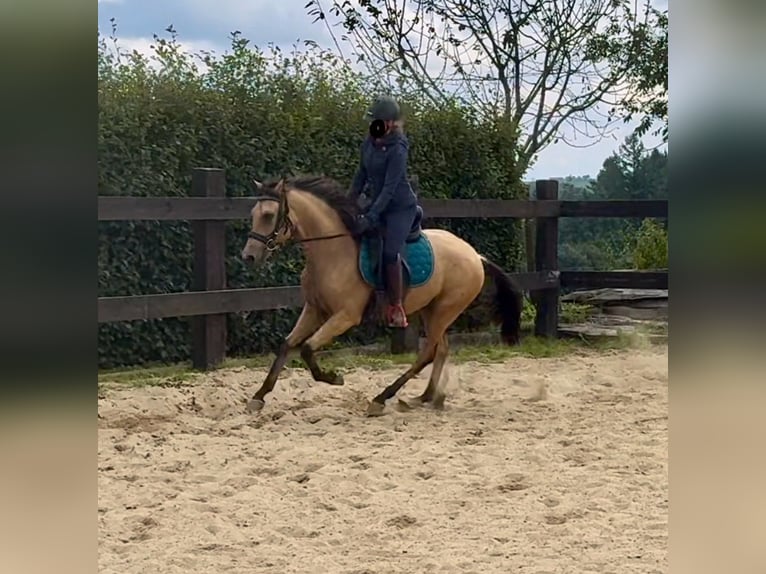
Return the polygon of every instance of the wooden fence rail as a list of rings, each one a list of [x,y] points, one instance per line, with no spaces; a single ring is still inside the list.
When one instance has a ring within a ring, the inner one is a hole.
[[[667,217],[667,200],[601,200],[585,201],[563,200],[507,200],[485,199],[433,199],[423,198],[419,200],[423,207],[425,219],[452,218],[470,219],[474,218],[513,219],[547,217]],[[248,198],[182,197],[137,197],[98,196],[98,221],[157,220],[222,221],[248,218],[254,201]]]
[[[192,322],[192,362],[196,369],[213,369],[226,357],[226,313],[299,307],[303,302],[299,286],[247,289],[227,289],[225,283],[225,221],[247,219],[253,204],[252,198],[225,198],[225,173],[222,169],[198,168],[193,171],[191,197],[122,197],[102,196],[98,197],[98,221],[138,220],[185,220],[193,222],[194,250],[194,273],[193,292],[109,297],[98,297],[98,322],[102,323],[189,316]],[[570,201],[558,199],[558,182],[554,180],[537,180],[535,200],[502,200],[420,199],[427,219],[450,218],[498,218],[535,219],[535,271],[511,274],[523,289],[531,293],[536,309],[535,333],[539,336],[556,337],[558,328],[558,303],[561,288],[623,287],[668,289],[668,272],[606,271],[558,271],[558,219],[562,217],[644,217],[667,218],[667,200],[630,200]],[[393,346],[399,351],[407,350],[402,333],[395,335]]]

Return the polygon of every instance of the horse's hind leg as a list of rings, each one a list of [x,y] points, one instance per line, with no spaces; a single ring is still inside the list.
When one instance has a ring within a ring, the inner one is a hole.
[[[426,388],[422,394],[415,401],[422,403],[432,403],[437,408],[443,406],[444,398],[444,394],[440,389],[440,382],[449,351],[446,332],[441,338],[437,345],[432,367],[432,371]]]
[[[421,371],[433,361],[436,353],[437,341],[428,338],[425,346],[421,350],[412,366],[404,373],[372,400],[367,411],[368,416],[377,416],[382,415],[386,401],[394,396],[407,382]]]
[[[439,382],[448,352],[448,343],[446,335],[444,333],[437,343],[432,364],[432,369],[427,386],[422,395],[413,400],[408,404],[415,406],[431,402],[438,387]],[[421,310],[420,315],[423,327],[427,337],[431,338],[433,330],[432,309],[430,306]]]
[[[454,293],[447,293],[430,304],[423,314],[427,339],[430,342],[435,340],[432,358],[433,366],[427,387],[421,396],[416,400],[422,403],[430,403],[437,408],[443,407],[445,395],[440,384],[449,351],[448,341],[446,332],[449,327],[468,306],[475,296],[471,296],[470,292],[463,291],[458,294]]]
[[[394,396],[407,382],[440,356],[440,362],[432,373],[429,385],[434,398],[438,397],[438,380],[441,375],[448,348],[446,342],[446,330],[459,315],[465,307],[462,296],[459,301],[452,301],[448,298],[437,300],[430,304],[422,315],[425,323],[426,337],[426,344],[419,353],[413,365],[390,385],[374,398],[368,409],[368,415],[375,416],[383,414],[385,402]],[[443,349],[439,350],[444,342]]]

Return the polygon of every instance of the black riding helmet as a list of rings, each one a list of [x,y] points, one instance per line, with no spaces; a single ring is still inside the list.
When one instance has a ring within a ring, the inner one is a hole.
[[[394,121],[398,121],[401,117],[401,113],[400,106],[392,96],[378,96],[366,113],[367,118],[371,120]]]

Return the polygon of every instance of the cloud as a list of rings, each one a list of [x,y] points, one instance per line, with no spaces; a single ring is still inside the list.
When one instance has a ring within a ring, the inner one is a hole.
[[[289,45],[299,40],[312,40],[329,48],[332,44],[330,36],[324,27],[313,23],[313,19],[305,8],[305,1],[249,0],[183,0],[182,9],[190,19],[206,25],[221,28],[225,26],[229,32],[239,30],[247,38],[259,45],[270,43],[281,45]]]

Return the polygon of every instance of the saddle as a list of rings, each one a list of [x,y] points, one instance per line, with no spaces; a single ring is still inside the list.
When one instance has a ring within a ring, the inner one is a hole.
[[[410,244],[414,244],[425,238],[422,228],[423,210],[421,206],[417,204],[416,209],[416,214],[408,235],[405,241],[405,251],[400,259],[403,269],[403,278],[406,290],[412,276],[412,271],[406,255]],[[364,240],[367,244],[370,259],[372,263],[371,270],[373,275],[380,279],[379,283],[384,290],[385,286],[382,278],[386,276],[383,272],[383,254],[384,230],[379,230],[378,232],[366,236]]]

